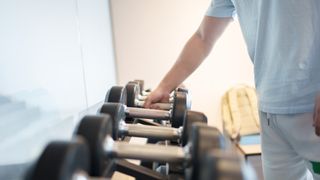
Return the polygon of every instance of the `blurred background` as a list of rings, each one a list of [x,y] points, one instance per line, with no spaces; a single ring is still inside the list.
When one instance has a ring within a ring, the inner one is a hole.
[[[37,157],[47,142],[53,139],[69,139],[79,118],[88,113],[94,113],[101,104],[108,88],[117,84],[124,85],[129,81],[135,79],[144,79],[146,87],[154,88],[173,64],[188,39],[197,29],[211,1],[209,0],[60,0],[0,0],[0,7],[0,177],[4,177],[12,172],[7,170],[14,168],[16,178],[28,163]],[[237,20],[235,20],[220,39],[207,59],[201,66],[185,83],[192,93],[192,109],[203,112],[209,117],[209,124],[221,128],[222,124],[220,116],[220,102],[222,94],[229,88],[237,84],[244,84],[253,85],[253,68],[248,56]]]

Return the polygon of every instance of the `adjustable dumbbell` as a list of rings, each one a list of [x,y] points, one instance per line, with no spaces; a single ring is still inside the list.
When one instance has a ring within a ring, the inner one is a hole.
[[[191,132],[192,124],[196,122],[207,123],[207,117],[202,113],[194,111],[186,111],[186,115],[184,119],[183,126],[178,128],[175,128],[159,126],[140,125],[134,124],[126,124],[125,120],[126,116],[125,107],[123,104],[117,103],[105,103],[100,109],[100,113],[105,114],[109,114],[113,122],[113,139],[119,139],[119,137],[130,136],[151,138],[157,140],[165,140],[178,141],[184,145],[188,142],[188,136]]]
[[[149,119],[166,120],[171,120],[172,127],[178,128],[178,127],[182,126],[184,121],[187,108],[186,98],[184,93],[175,93],[175,96],[172,109],[168,110],[163,110],[149,109],[139,108],[127,106],[124,104],[128,104],[128,102],[126,103],[127,96],[126,89],[122,87],[118,86],[113,86],[107,93],[105,100],[105,102],[112,102],[119,103],[123,104],[125,108],[124,107],[125,113],[127,118],[145,118]]]
[[[91,173],[98,176],[103,172],[104,166],[114,159],[121,159],[125,158],[156,162],[177,163],[185,167],[184,169],[192,168],[192,174],[199,174],[199,170],[197,164],[201,163],[200,158],[202,155],[213,149],[221,149],[225,148],[225,140],[217,128],[205,125],[202,123],[194,123],[192,129],[192,135],[187,146],[182,147],[147,144],[145,145],[131,144],[121,141],[116,141],[112,140],[113,128],[111,117],[107,115],[101,115],[99,116],[85,116],[81,121],[75,133],[85,139],[89,146],[91,155]]]

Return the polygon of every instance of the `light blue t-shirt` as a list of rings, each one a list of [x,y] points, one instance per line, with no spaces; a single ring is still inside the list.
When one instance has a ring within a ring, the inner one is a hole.
[[[254,66],[255,83],[259,101],[259,109],[265,112],[283,114],[300,113],[313,111],[316,93],[320,91],[320,0],[213,0],[207,12],[206,16],[223,17],[231,17],[235,15],[238,19],[247,45],[247,49]]]

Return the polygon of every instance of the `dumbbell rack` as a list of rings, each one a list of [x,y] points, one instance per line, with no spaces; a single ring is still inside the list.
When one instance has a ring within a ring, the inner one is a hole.
[[[199,168],[196,163],[200,163],[200,156],[202,152],[205,153],[214,148],[225,148],[224,141],[220,136],[220,132],[209,127],[209,126],[202,124],[195,124],[198,128],[193,129],[195,133],[187,145],[181,147],[180,140],[156,140],[149,137],[146,145],[129,145],[128,142],[133,138],[126,136],[114,136],[113,129],[118,126],[113,126],[113,122],[111,116],[107,116],[102,114],[103,115],[94,116],[92,120],[89,117],[84,125],[92,124],[92,126],[81,126],[76,129],[77,135],[84,135],[85,139],[80,138],[79,140],[83,145],[90,144],[89,148],[96,147],[95,142],[101,146],[101,151],[98,146],[96,152],[95,149],[90,149],[92,159],[98,157],[99,161],[103,162],[105,160],[107,165],[102,168],[97,166],[97,163],[92,167],[93,161],[90,161],[91,163],[87,173],[89,173],[96,177],[98,176],[110,178],[116,171],[136,178],[137,179],[164,179],[186,179],[187,177],[190,179],[199,179],[201,168],[205,168],[203,164]],[[142,124],[146,126],[163,127],[170,127],[173,120],[168,121],[167,119],[160,120],[158,119],[153,119],[150,115],[150,119],[137,118],[133,118],[132,125]],[[123,158],[137,159],[141,160],[141,164],[136,164]],[[95,118],[106,119],[107,121],[100,121],[101,124],[91,123]],[[88,127],[96,127],[100,128],[99,131],[92,130],[88,131]],[[210,146],[198,141],[202,140],[205,142],[209,142]],[[35,170],[29,172],[30,174],[31,180],[33,180],[32,176]],[[148,147],[154,156],[148,155]],[[99,132],[94,135],[87,135],[91,132]],[[184,127],[185,132],[188,132],[189,126]],[[110,130],[106,136],[101,135],[109,130]],[[96,141],[93,143],[88,143],[90,139]],[[193,172],[189,173],[190,164]],[[140,148],[146,150],[143,152],[139,152]],[[155,148],[159,148],[159,152],[155,152]],[[206,172],[211,176],[215,176],[210,172]],[[119,153],[113,157],[112,153]],[[156,143],[162,144],[156,147]],[[95,171],[96,165],[99,170]],[[208,180],[208,176],[204,179]],[[101,157],[106,158],[108,159],[102,159]],[[198,168],[195,171],[194,167]],[[184,169],[186,166],[188,170]],[[130,150],[127,148],[133,148]]]

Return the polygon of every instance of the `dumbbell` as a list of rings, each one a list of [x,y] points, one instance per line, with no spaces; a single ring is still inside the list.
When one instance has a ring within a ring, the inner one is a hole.
[[[82,138],[77,138],[71,141],[55,141],[48,144],[35,164],[30,170],[30,171],[25,179],[28,180],[64,180],[89,179],[88,173],[90,169],[90,155],[88,146]],[[91,180],[95,179],[96,180],[103,178],[90,178]]]
[[[127,89],[121,86],[114,86],[109,89],[106,95],[105,102],[119,102],[125,104],[129,107],[143,107],[145,101],[141,100],[138,100],[137,96],[139,96],[138,93],[138,89],[136,88],[140,87],[136,84],[129,84],[128,86],[129,91],[127,91]],[[170,110],[172,107],[172,103],[156,103],[159,107],[159,109],[168,110]],[[186,95],[180,96],[184,98],[183,101],[187,102],[186,101],[186,97],[183,97]]]
[[[198,164],[201,164],[200,157],[204,154],[213,149],[221,149],[225,148],[225,140],[217,128],[205,125],[202,123],[194,123],[192,129],[192,135],[187,146],[182,147],[174,146],[167,146],[151,144],[140,145],[136,144],[131,144],[121,141],[116,141],[112,140],[113,128],[111,117],[107,115],[101,115],[97,116],[84,116],[75,132],[75,134],[84,138],[88,143],[91,155],[91,168],[90,175],[99,176],[103,171],[104,167],[114,159],[123,159],[121,158],[134,159],[156,162],[177,163],[183,165],[187,169],[192,167],[192,174],[199,174]]]
[[[147,97],[148,96],[141,96],[140,93],[140,88],[138,84],[133,82],[129,83],[125,86],[127,93],[127,105],[130,107],[143,107],[144,104]],[[191,101],[189,96],[188,93],[187,93],[183,91],[175,90],[171,96],[170,95],[169,102],[167,103],[155,103],[159,108],[160,109],[164,109],[166,110],[171,109],[174,103],[176,97],[176,93],[178,93],[183,94],[184,100],[188,109],[191,109]]]
[[[38,160],[36,162],[33,167],[29,169],[25,177],[25,180],[110,180],[115,170],[116,171],[126,174],[130,176],[136,177],[136,179],[161,180],[175,179],[179,179],[182,177],[178,175],[171,175],[167,176],[160,173],[147,168],[136,165],[126,160],[117,160],[113,161],[109,168],[111,169],[106,168],[104,176],[89,176],[90,164],[90,155],[88,145],[81,137],[76,137],[69,141],[54,141],[48,144]]]
[[[238,153],[234,151],[223,151],[219,150],[215,149],[217,150],[213,150],[206,154],[202,157],[202,161],[205,166],[200,167],[200,179],[203,180],[256,180],[258,179],[253,169],[249,164],[245,163],[243,157],[240,157]]]
[[[79,137],[75,137],[70,141],[54,141],[49,143],[46,147],[42,153],[40,157],[32,167],[28,169],[27,173],[24,179],[27,180],[110,180],[115,170],[116,171],[135,177],[138,179],[163,180],[174,179],[179,176],[170,175],[166,176],[160,173],[144,167],[131,163],[126,160],[116,160],[111,163],[104,169],[105,173],[100,176],[89,176],[90,166],[90,154],[89,150],[88,145],[83,138]]]
[[[113,86],[107,93],[105,100],[105,102],[110,102],[119,103],[123,104],[125,108],[124,108],[127,119],[130,118],[145,118],[149,119],[166,120],[170,120],[172,127],[178,128],[183,125],[187,109],[187,107],[186,98],[184,93],[175,93],[175,96],[172,109],[168,110],[164,110],[148,109],[126,106],[127,103],[128,105],[127,98],[127,93],[126,88],[124,88],[120,86]],[[139,87],[136,84],[135,87]]]
[[[80,179],[87,180],[107,180],[107,178],[100,177],[89,177],[88,173],[89,169],[90,157],[88,145],[80,138],[76,138],[71,141],[55,141],[48,144],[36,163],[34,168],[25,180],[71,180],[69,179],[76,180]],[[252,168],[246,164],[236,153],[228,151],[213,150],[203,156],[202,165],[200,169],[200,176],[199,180],[256,180],[257,178]],[[196,177],[190,179],[195,179]]]
[[[176,128],[167,127],[159,126],[139,125],[135,124],[126,124],[125,120],[126,116],[125,106],[119,103],[105,103],[100,109],[100,113],[105,114],[109,114],[113,122],[113,133],[112,135],[114,139],[119,139],[119,137],[130,136],[151,138],[157,140],[164,140],[179,141],[184,146],[188,141],[188,136],[191,132],[191,128],[193,123],[198,122],[207,124],[207,117],[203,113],[194,111],[187,111],[182,127]]]

